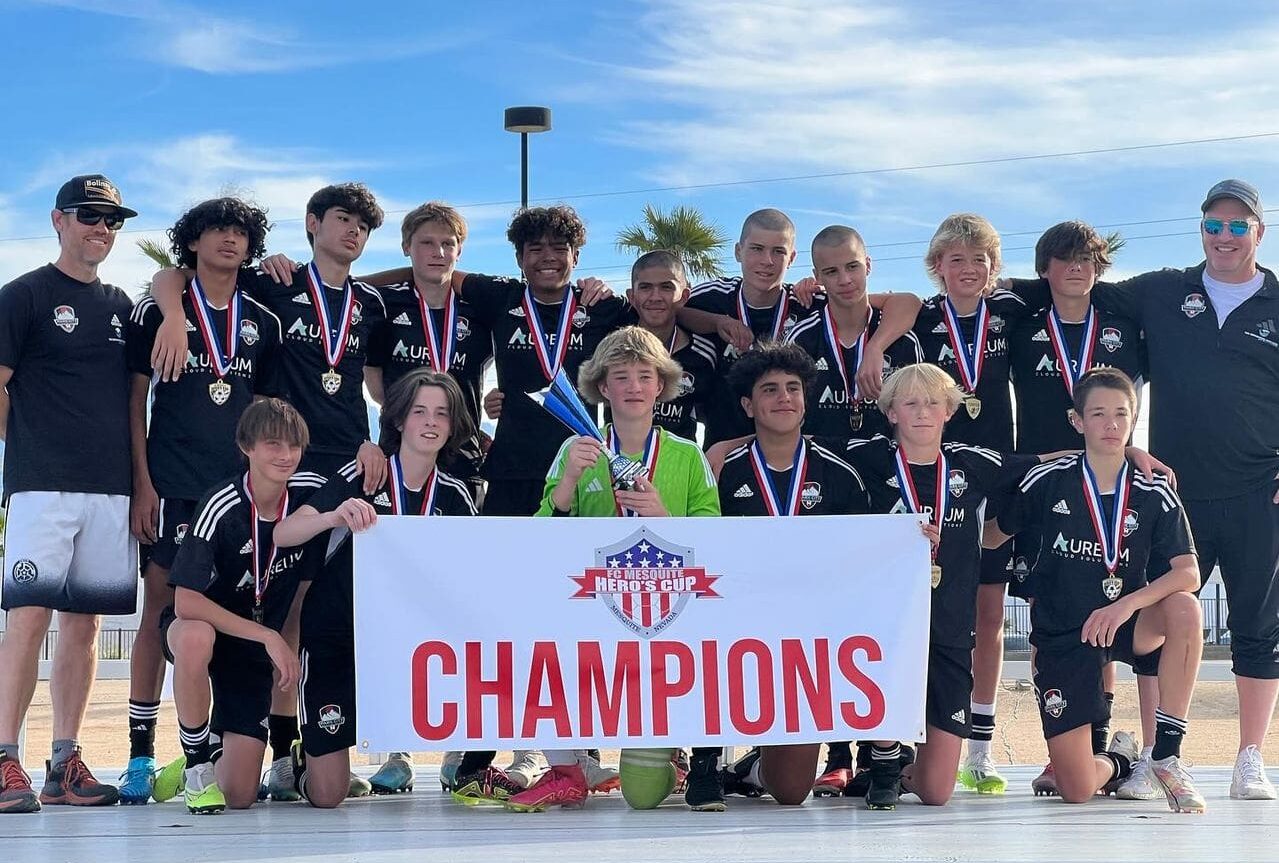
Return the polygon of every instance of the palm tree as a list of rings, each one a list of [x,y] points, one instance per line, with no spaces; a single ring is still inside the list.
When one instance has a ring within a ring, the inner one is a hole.
[[[177,264],[168,249],[158,241],[144,238],[136,241],[136,245],[143,254],[154,262],[161,269],[176,268]],[[142,286],[145,293],[150,293],[150,282],[149,280]]]
[[[1112,257],[1123,248],[1126,246],[1127,241],[1119,231],[1114,231],[1104,236],[1108,252]]]
[[[616,245],[619,250],[641,253],[662,249],[672,250],[680,255],[691,278],[698,281],[723,276],[717,252],[730,240],[719,226],[709,221],[694,207],[678,206],[667,212],[646,203],[643,213],[643,223],[625,227],[617,233]]]

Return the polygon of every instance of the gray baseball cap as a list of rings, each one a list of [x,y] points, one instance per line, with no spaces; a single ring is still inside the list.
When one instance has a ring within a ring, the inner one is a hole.
[[[1263,209],[1258,190],[1247,182],[1237,179],[1226,179],[1217,183],[1209,190],[1201,207],[1201,212],[1206,212],[1215,201],[1224,198],[1231,198],[1237,200],[1250,210],[1256,217],[1264,223]]]

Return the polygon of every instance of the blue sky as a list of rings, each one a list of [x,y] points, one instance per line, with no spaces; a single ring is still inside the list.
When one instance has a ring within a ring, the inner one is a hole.
[[[579,273],[624,280],[630,260],[613,246],[613,236],[647,204],[697,206],[734,236],[746,212],[761,206],[783,207],[797,222],[801,250],[791,277],[807,274],[807,242],[820,227],[839,221],[861,229],[874,257],[873,289],[931,291],[919,259],[938,220],[959,209],[984,213],[1005,233],[1006,272],[1029,274],[1034,240],[1048,224],[1076,217],[1120,230],[1131,239],[1116,263],[1120,275],[1199,261],[1196,218],[1204,190],[1223,176],[1244,176],[1279,203],[1279,9],[1273,3],[1005,3],[682,0],[540,4],[485,2],[453,8],[437,3],[225,2],[211,7],[145,0],[32,2],[0,0],[0,48],[6,57],[4,153],[0,168],[0,282],[57,256],[47,216],[56,187],[71,174],[102,170],[115,180],[140,213],[101,271],[107,280],[134,289],[151,270],[131,241],[161,235],[186,206],[229,189],[243,192],[271,210],[271,249],[305,255],[301,217],[308,194],[326,182],[359,178],[371,185],[390,214],[356,271],[397,264],[399,215],[427,198],[463,205],[472,227],[462,268],[503,274],[514,269],[503,228],[519,198],[518,139],[500,128],[504,106],[549,104],[556,128],[532,139],[532,198],[568,201],[585,217],[589,234]],[[1143,148],[1122,152],[913,170],[899,169],[1114,148]],[[758,184],[739,181],[818,175],[843,175]],[[704,188],[621,194],[617,192],[693,185]],[[1149,148],[1212,137],[1239,140]]]

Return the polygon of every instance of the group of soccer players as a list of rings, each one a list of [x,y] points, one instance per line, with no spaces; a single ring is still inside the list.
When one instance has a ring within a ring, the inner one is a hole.
[[[385,216],[367,187],[352,183],[321,188],[306,205],[307,264],[267,253],[267,215],[236,197],[207,200],[185,213],[170,231],[175,262],[136,304],[96,275],[132,211],[107,177],[84,174],[60,188],[52,215],[60,257],[0,288],[0,374],[8,515],[0,604],[9,615],[0,651],[0,813],[35,812],[44,804],[105,805],[182,797],[193,814],[248,807],[263,797],[334,808],[349,796],[413,790],[412,757],[395,752],[368,782],[349,770],[356,728],[351,536],[383,516],[783,516],[915,512],[933,549],[925,743],[828,741],[827,765],[818,771],[820,744],[757,747],[730,764],[718,748],[624,750],[614,771],[593,751],[522,752],[503,770],[492,752],[448,753],[441,780],[457,801],[534,812],[618,788],[633,808],[655,808],[681,785],[690,809],[720,812],[733,792],[800,804],[811,794],[862,797],[871,809],[893,809],[902,793],[943,806],[959,784],[983,795],[1006,790],[990,756],[1001,667],[1005,589],[1031,601],[1035,688],[1051,760],[1034,789],[1080,803],[1103,791],[1134,800],[1164,797],[1176,812],[1207,808],[1180,756],[1203,644],[1197,589],[1218,564],[1227,590],[1241,733],[1231,797],[1275,799],[1259,750],[1279,692],[1279,324],[1279,281],[1255,261],[1266,224],[1258,190],[1238,179],[1215,184],[1201,203],[1202,264],[1106,284],[1107,240],[1078,220],[1052,226],[1036,244],[1036,278],[1000,283],[1000,237],[984,217],[958,213],[941,222],[923,260],[937,296],[870,295],[871,255],[853,227],[829,226],[812,238],[812,277],[786,282],[798,240],[789,217],[771,208],[750,214],[734,249],[742,274],[691,288],[677,252],[656,250],[637,259],[625,298],[574,272],[587,230],[568,206],[519,210],[508,229],[521,279],[458,270],[468,228],[455,209],[430,201],[404,216],[400,239],[411,266],[354,279],[350,271]],[[78,736],[94,678],[98,616],[136,610],[138,540],[143,550],[143,614],[131,661],[128,768],[118,787],[97,781],[83,761]],[[17,739],[35,687],[38,653],[54,611],[61,617],[52,677],[55,740],[38,795],[18,759]],[[562,369],[607,417],[601,438],[572,436],[533,399]],[[154,743],[165,662],[172,663],[182,757],[157,771]],[[1117,660],[1139,674],[1142,735],[1108,731]],[[1151,456],[1130,446],[1143,379],[1152,381]],[[621,454],[643,466],[636,481],[616,488],[606,462]],[[377,443],[370,440],[365,392],[381,407]],[[492,441],[479,431],[482,413],[498,421]],[[498,388],[481,395],[490,362]]]

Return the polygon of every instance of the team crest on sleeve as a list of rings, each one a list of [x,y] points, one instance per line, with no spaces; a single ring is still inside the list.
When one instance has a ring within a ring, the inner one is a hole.
[[[965,475],[963,471],[959,469],[953,469],[949,472],[948,483],[950,495],[956,498],[961,497],[968,487]]]
[[[1112,353],[1124,346],[1119,329],[1112,327],[1105,327],[1102,331],[1098,341],[1107,351]]]
[[[1001,316],[992,314],[989,318],[988,324],[988,328],[991,333],[1001,333],[1005,327],[1005,321]]]
[[[1139,524],[1137,512],[1132,509],[1127,509],[1124,516],[1122,530],[1123,528],[1123,536],[1126,538],[1133,534],[1139,528]]]
[[[585,310],[581,308],[577,308],[574,312],[572,318],[572,326],[576,329],[581,329],[590,321],[590,317]]]
[[[821,486],[819,482],[806,482],[801,490],[800,497],[800,502],[804,509],[811,510],[820,503],[822,499]]]
[[[255,322],[247,320],[242,321],[239,335],[240,339],[248,346],[254,345],[260,338],[259,330]]]
[[[454,329],[455,335],[455,341],[459,342],[463,341],[470,336],[471,330],[468,319],[464,317],[457,317]]]
[[[687,372],[683,372],[678,385],[678,397],[684,397],[690,395],[695,391],[695,379],[693,375]]]
[[[70,335],[78,326],[79,320],[73,307],[68,305],[59,305],[54,310],[54,324]]]
[[[1189,318],[1194,318],[1206,311],[1207,306],[1203,295],[1199,293],[1191,293],[1186,296],[1180,308],[1183,313]]]
[[[353,301],[352,305],[351,320],[352,327],[360,324],[362,320],[362,304],[358,301]]]
[[[683,611],[691,598],[720,598],[713,585],[720,576],[708,574],[704,567],[694,565],[694,549],[669,542],[646,527],[611,545],[595,549],[595,566],[587,568],[583,574],[569,577],[579,587],[572,599],[599,599],[623,625],[640,637],[650,639],[667,629]]]

